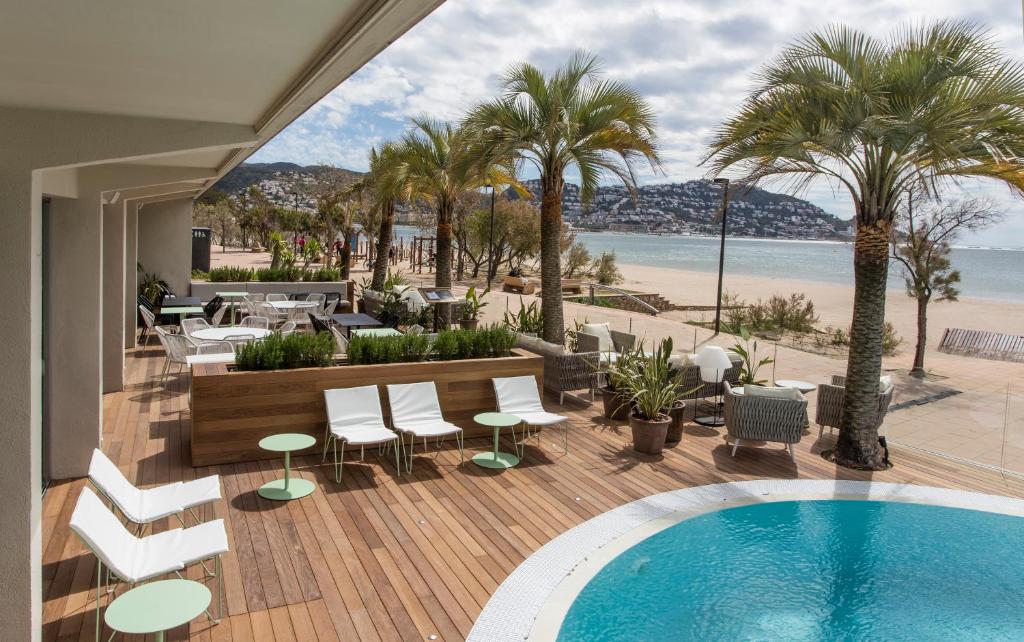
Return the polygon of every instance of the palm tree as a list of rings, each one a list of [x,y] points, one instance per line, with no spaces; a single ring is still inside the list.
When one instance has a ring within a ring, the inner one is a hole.
[[[393,235],[395,208],[396,201],[400,198],[404,187],[404,168],[400,151],[394,143],[389,142],[382,145],[380,150],[372,147],[369,160],[369,171],[364,180],[358,187],[362,193],[368,195],[370,202],[369,206],[379,210],[380,220],[377,236],[371,283],[371,290],[382,290],[387,277],[389,254]]]
[[[645,99],[629,86],[602,78],[595,57],[577,51],[564,66],[548,77],[528,63],[514,65],[507,71],[503,85],[503,95],[479,106],[467,117],[467,124],[481,131],[491,150],[504,157],[514,157],[533,165],[540,172],[541,192],[541,238],[542,307],[544,315],[544,339],[559,343],[564,341],[564,332],[560,278],[561,203],[565,174],[573,168],[580,173],[582,199],[586,203],[592,198],[600,181],[608,175],[614,176],[635,192],[634,161],[644,158],[655,168],[659,165],[653,112]]]
[[[749,183],[765,179],[787,179],[798,190],[820,176],[845,188],[853,198],[856,215],[854,307],[847,369],[844,420],[833,456],[840,465],[875,470],[885,467],[873,420],[880,372],[889,243],[894,216],[901,195],[914,187],[934,196],[944,183],[960,177],[996,179],[1020,194],[1024,185],[1024,66],[1005,57],[985,30],[964,22],[940,22],[898,31],[885,43],[841,25],[808,35],[787,48],[756,75],[756,86],[739,111],[715,132],[706,161],[710,161],[713,176],[729,169],[740,169]]]

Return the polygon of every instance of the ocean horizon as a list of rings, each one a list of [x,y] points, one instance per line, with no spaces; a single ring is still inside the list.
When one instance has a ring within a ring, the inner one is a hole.
[[[853,243],[837,240],[726,238],[725,273],[853,285]],[[717,273],[720,241],[714,237],[577,231],[576,236],[595,257],[604,251],[615,251],[618,263],[651,267]],[[952,266],[961,272],[960,296],[1024,303],[1024,248],[1005,248],[981,246],[954,246],[951,252]],[[901,265],[891,259],[888,286],[903,291],[905,287]],[[396,226],[396,236],[410,238],[419,233],[413,226]]]

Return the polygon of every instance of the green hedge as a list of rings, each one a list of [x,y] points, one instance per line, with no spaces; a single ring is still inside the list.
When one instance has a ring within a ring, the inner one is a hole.
[[[315,335],[295,333],[284,337],[279,333],[273,333],[263,340],[246,343],[236,348],[236,369],[244,371],[289,369],[309,367],[323,367],[331,365],[335,349],[335,340],[333,335],[327,331]]]
[[[323,267],[319,268],[307,269],[296,267],[272,268],[267,267],[255,269],[237,266],[224,266],[212,268],[206,275],[209,282],[247,282],[251,281],[266,282],[314,282],[341,281],[341,269]]]
[[[431,346],[426,335],[380,336],[352,336],[347,351],[349,363],[355,365],[416,362],[430,360],[451,360],[507,356],[516,342],[516,335],[505,328],[496,325],[476,330],[452,330],[440,332]]]

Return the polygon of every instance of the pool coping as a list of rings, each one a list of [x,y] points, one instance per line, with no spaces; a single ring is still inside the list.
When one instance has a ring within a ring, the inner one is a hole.
[[[467,642],[504,642],[510,640],[554,640],[569,606],[588,581],[610,560],[637,542],[684,519],[723,508],[762,502],[839,499],[893,501],[936,505],[1012,515],[1024,517],[1024,500],[987,494],[918,485],[844,480],[753,480],[701,486],[669,491],[630,502],[583,522],[548,542],[519,565],[500,585],[488,601],[467,638]]]

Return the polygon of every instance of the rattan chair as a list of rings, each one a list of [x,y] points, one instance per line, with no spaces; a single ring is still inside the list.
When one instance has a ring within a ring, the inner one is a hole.
[[[807,417],[807,401],[799,391],[793,390],[787,391],[799,398],[781,398],[751,395],[748,391],[749,386],[744,387],[744,394],[736,394],[728,382],[724,382],[725,401],[724,406],[725,425],[729,435],[733,440],[732,454],[734,457],[742,440],[771,442],[785,444],[791,458],[795,462],[794,444],[800,442]]]
[[[830,384],[819,384],[817,392],[815,421],[819,426],[819,440],[822,436],[824,428],[829,426],[831,434],[833,429],[840,428],[842,423],[845,392],[845,376],[833,375]],[[877,401],[876,412],[874,419],[876,430],[881,428],[893,397],[894,385],[890,383],[885,390],[880,390]]]
[[[248,316],[239,323],[237,327],[242,328],[252,328],[269,330],[270,322],[268,318],[260,316]]]

